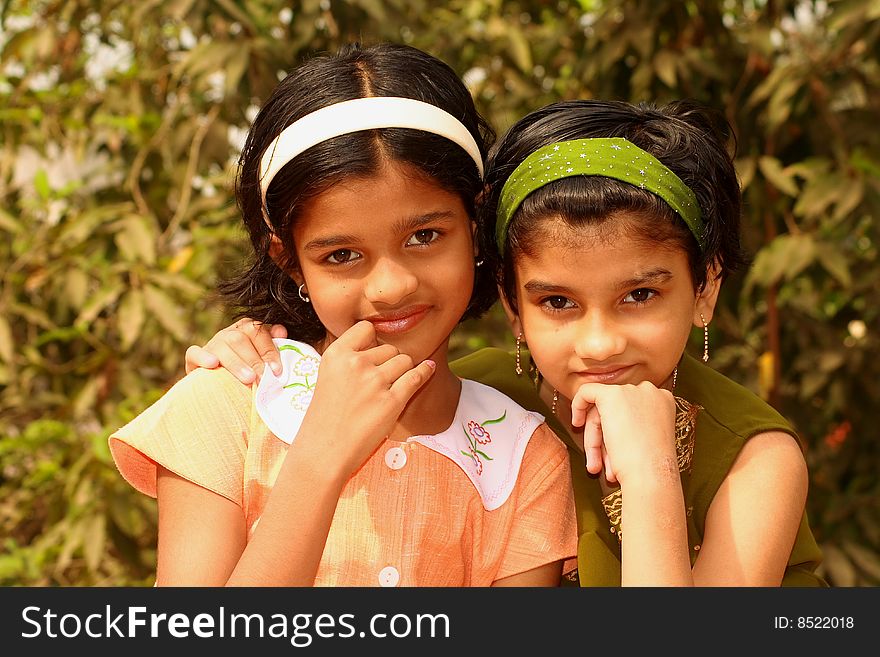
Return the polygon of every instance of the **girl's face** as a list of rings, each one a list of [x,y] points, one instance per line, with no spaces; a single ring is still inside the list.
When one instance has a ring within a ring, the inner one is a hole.
[[[300,269],[294,276],[298,284],[304,282],[313,307],[327,331],[326,346],[361,319],[373,322],[379,342],[392,344],[418,362],[431,356],[439,363],[445,362],[448,338],[469,305],[474,282],[474,226],[459,196],[441,188],[401,163],[389,163],[377,175],[343,181],[309,202],[292,230]]]
[[[583,383],[634,384],[647,380],[659,387],[667,382],[683,353],[692,325],[702,327],[700,312],[710,322],[719,287],[713,278],[699,295],[694,290],[686,252],[673,246],[665,247],[632,238],[625,230],[608,230],[608,226],[570,228],[558,219],[547,219],[533,254],[518,253],[514,259],[519,315],[514,321],[514,332],[522,331],[533,359],[547,382],[570,400]]]

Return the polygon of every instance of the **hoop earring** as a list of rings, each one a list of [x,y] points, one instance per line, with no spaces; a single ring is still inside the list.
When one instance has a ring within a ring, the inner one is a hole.
[[[517,376],[522,375],[523,371],[521,364],[521,343],[524,337],[523,333],[521,332],[516,336],[515,359],[515,372]]]
[[[701,312],[700,317],[703,324],[704,338],[702,361],[704,363],[708,362],[709,358],[709,338],[708,325],[705,320],[703,315]]]
[[[298,290],[298,295],[301,300],[305,303],[310,303],[310,298],[307,292],[304,292],[305,283],[299,285]]]

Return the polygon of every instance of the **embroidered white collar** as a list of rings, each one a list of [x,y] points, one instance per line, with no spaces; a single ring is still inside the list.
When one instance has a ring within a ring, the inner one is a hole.
[[[461,393],[453,422],[449,428],[439,434],[411,436],[406,442],[418,443],[450,459],[458,465],[476,488],[485,509],[490,511],[499,507],[507,500],[516,482],[524,452],[534,431],[544,420],[543,416],[526,410],[495,389],[474,381],[463,379]],[[293,442],[308,408],[317,382],[320,356],[310,345],[289,339],[274,339],[281,353],[283,372],[277,377],[267,367],[256,390],[255,401],[257,412],[276,437],[289,444]]]

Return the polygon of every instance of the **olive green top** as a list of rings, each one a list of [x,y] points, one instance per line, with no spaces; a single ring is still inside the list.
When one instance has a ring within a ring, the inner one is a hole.
[[[702,407],[696,419],[696,435],[692,469],[681,476],[686,506],[691,563],[698,557],[710,504],[746,440],[756,434],[768,431],[782,431],[798,438],[793,428],[778,412],[752,392],[685,354],[679,366],[675,394]],[[517,377],[513,355],[497,348],[485,348],[450,363],[455,374],[495,387],[526,408],[543,414],[552,428],[568,447],[572,466],[572,476],[578,519],[578,578],[581,586],[619,586],[621,581],[620,547],[601,502],[603,495],[598,478],[587,473],[583,454],[573,444],[558,420],[539,397],[533,383],[526,374]],[[813,536],[804,513],[782,582],[783,586],[829,586],[815,571],[821,560],[821,552]],[[528,354],[523,352],[523,360],[528,363]]]

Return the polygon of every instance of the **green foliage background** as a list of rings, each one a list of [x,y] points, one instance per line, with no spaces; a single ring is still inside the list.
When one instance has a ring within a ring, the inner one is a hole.
[[[723,109],[738,133],[738,168],[746,200],[745,240],[756,259],[749,273],[727,283],[711,331],[712,365],[764,396],[796,424],[806,444],[811,473],[809,516],[826,555],[822,573],[836,586],[876,586],[880,581],[880,467],[875,417],[880,407],[878,214],[880,210],[880,4],[874,0],[583,0],[502,2],[498,0],[306,0],[295,4],[270,0],[10,1],[0,4],[0,533],[0,585],[150,585],[155,563],[156,503],[130,489],[114,470],[106,445],[107,434],[151,403],[181,375],[185,346],[206,341],[226,320],[211,293],[217,276],[235,263],[245,245],[230,193],[231,165],[255,109],[280,78],[304,56],[351,40],[408,42],[446,60],[465,78],[479,105],[500,133],[525,112],[561,98],[591,97],[662,101],[689,96]],[[498,312],[466,325],[455,335],[454,352],[511,341]]]

